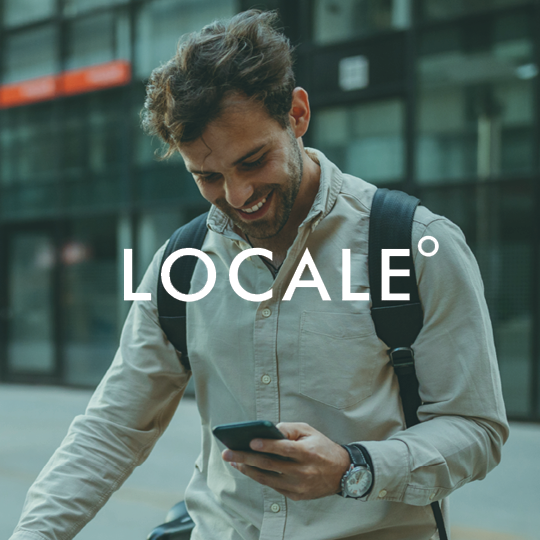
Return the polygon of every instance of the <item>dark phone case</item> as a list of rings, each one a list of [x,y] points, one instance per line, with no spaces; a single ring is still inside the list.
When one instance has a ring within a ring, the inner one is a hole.
[[[252,451],[249,445],[250,441],[256,438],[271,439],[284,439],[285,437],[273,423],[269,421],[250,421],[244,422],[219,425],[213,429],[213,434],[224,444],[231,450],[244,451]]]

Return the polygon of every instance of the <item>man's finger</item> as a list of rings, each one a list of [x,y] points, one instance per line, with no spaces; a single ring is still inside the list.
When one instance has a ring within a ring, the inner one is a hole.
[[[276,427],[285,435],[287,439],[295,441],[312,434],[314,430],[309,424],[301,422],[280,422]]]
[[[289,476],[285,474],[281,474],[277,472],[261,469],[257,467],[235,462],[234,466],[238,471],[259,483],[267,486],[279,492],[286,491],[291,493],[294,488],[295,484],[294,480]]]
[[[290,464],[282,459],[276,458],[260,452],[236,452],[229,450],[225,450],[223,453],[223,460],[230,462],[234,462],[238,464],[244,464],[264,470],[279,473],[284,472]]]
[[[250,443],[250,447],[255,451],[261,453],[273,454],[279,456],[291,459],[294,459],[294,457],[297,452],[295,441],[268,439],[253,439]]]

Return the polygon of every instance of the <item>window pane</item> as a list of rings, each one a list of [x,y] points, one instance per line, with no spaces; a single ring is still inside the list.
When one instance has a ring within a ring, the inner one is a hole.
[[[7,26],[14,26],[29,23],[49,17],[54,15],[56,0],[5,0],[4,5],[4,24]]]
[[[158,0],[144,5],[140,13],[138,24],[137,56],[138,60],[137,73],[141,76],[148,76],[153,69],[174,56],[178,42],[181,36],[186,33],[199,30],[216,19],[229,18],[237,12],[237,0]]]
[[[49,104],[41,104],[28,108],[20,108],[3,112],[8,124],[2,129],[0,141],[2,156],[2,175],[3,183],[33,184],[39,182],[52,182],[56,180],[59,168],[58,138],[53,109]]]
[[[498,8],[523,4],[531,3],[531,0],[440,0],[422,0],[422,16],[427,19],[443,19],[476,12],[492,10]]]
[[[58,71],[58,36],[55,26],[48,25],[34,29],[7,36],[6,41],[5,68],[3,82],[8,83],[26,80],[52,74]]]
[[[98,15],[84,18],[71,23],[68,30],[68,44],[67,69],[73,69],[107,62],[117,59],[129,59],[130,36],[128,19],[125,13],[104,13]]]
[[[64,0],[64,14],[67,16],[74,16],[78,14],[95,8],[104,7],[108,7],[112,5],[120,4],[124,4],[129,2],[129,0]]]
[[[409,28],[411,15],[411,0],[315,0],[314,9],[314,40],[319,43],[324,44],[348,40],[383,31]]]
[[[16,233],[11,243],[9,276],[10,298],[10,329],[8,341],[8,360],[10,368],[14,373],[27,371],[49,373],[54,369],[53,315],[52,302],[53,270],[55,263],[54,247],[48,235],[39,233]]]
[[[347,107],[333,107],[319,111],[314,116],[314,146],[321,150],[345,172],[378,184],[401,180],[404,173],[403,104],[399,99]]]
[[[423,189],[420,194],[423,203],[433,211],[449,217],[461,227],[478,261],[482,275],[486,297],[491,317],[502,382],[503,392],[508,413],[512,415],[529,415],[531,391],[531,343],[533,336],[533,322],[531,308],[533,256],[531,232],[534,228],[534,189],[532,181],[507,185],[480,185],[464,188],[460,187]]]
[[[425,32],[422,41],[422,54],[418,66],[419,82],[417,172],[419,181],[428,183],[451,179],[491,178],[532,172],[534,165],[533,129],[534,109],[534,80],[539,69],[533,62],[529,23],[525,14],[485,19],[481,24],[477,20],[474,25],[463,24],[449,29]]]
[[[90,386],[97,384],[112,361],[117,345],[117,261],[116,222],[114,218],[101,218],[76,220],[70,238],[62,246],[61,254],[64,281],[62,287],[65,336],[64,350],[66,365],[66,377],[68,383]]]

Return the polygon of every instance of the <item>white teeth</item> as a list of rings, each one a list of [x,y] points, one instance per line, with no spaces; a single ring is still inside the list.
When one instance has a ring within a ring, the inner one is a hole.
[[[265,198],[262,200],[256,205],[248,209],[244,209],[243,212],[250,213],[252,213],[256,211],[261,208],[266,201],[266,198]]]

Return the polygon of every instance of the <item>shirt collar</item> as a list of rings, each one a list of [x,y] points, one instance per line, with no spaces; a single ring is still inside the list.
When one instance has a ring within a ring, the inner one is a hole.
[[[312,148],[305,148],[306,153],[316,162],[319,164],[321,171],[319,188],[312,206],[300,228],[310,225],[313,232],[320,222],[330,212],[336,201],[337,196],[341,189],[343,178],[341,171],[320,151]],[[218,208],[212,204],[207,220],[208,228],[212,231],[228,237],[237,237],[232,220]]]

